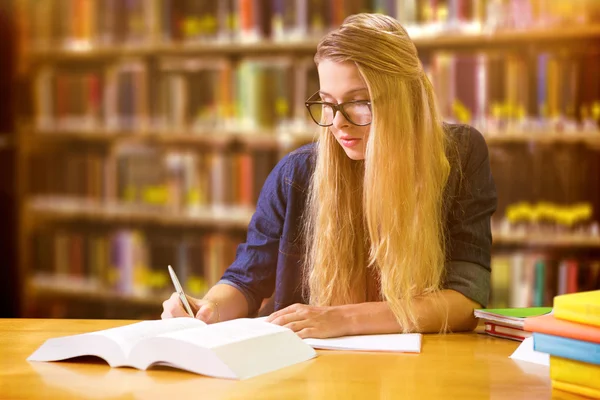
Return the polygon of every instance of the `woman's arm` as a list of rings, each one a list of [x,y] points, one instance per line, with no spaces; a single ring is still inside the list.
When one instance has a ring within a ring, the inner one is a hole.
[[[406,328],[411,331],[416,331],[424,333],[437,333],[445,329],[450,332],[469,331],[476,327],[477,321],[474,315],[474,309],[481,306],[455,290],[443,290],[435,294],[420,297],[414,300],[415,314],[419,317],[418,327],[412,326]],[[374,302],[340,306],[340,311],[348,317],[349,321],[348,325],[349,333],[353,335],[368,334],[397,333],[402,330],[393,313],[386,302]]]
[[[300,304],[295,304],[272,314],[266,321],[290,328],[302,338],[323,338],[353,335],[399,333],[403,330],[386,302],[371,302],[365,303],[326,307],[311,306]],[[436,333],[445,329],[452,332],[473,330],[477,323],[473,311],[481,306],[455,290],[446,289],[435,294],[419,297],[414,302],[415,312],[419,319],[419,327],[407,327],[409,331],[427,333]]]

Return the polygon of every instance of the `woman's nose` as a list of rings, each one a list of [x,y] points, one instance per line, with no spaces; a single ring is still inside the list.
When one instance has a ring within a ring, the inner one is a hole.
[[[350,125],[349,121],[347,120],[343,114],[338,110],[336,110],[333,121],[333,125],[336,129],[340,129],[349,125]]]

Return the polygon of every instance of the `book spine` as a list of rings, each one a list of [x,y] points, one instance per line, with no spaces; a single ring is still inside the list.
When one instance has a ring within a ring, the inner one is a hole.
[[[578,385],[560,381],[558,380],[552,380],[552,388],[577,394],[592,398],[600,398],[600,390],[593,389],[586,386]]]
[[[554,308],[554,314],[556,318],[579,323],[584,323],[589,325],[600,326],[600,305],[588,304],[564,304],[555,301]]]
[[[588,386],[595,389],[600,390],[600,366],[598,365],[589,364],[554,356],[550,356],[550,375],[551,379],[584,386]]]
[[[582,362],[600,365],[600,344],[588,342],[567,338],[539,333],[533,333],[534,343],[534,350],[552,355]]]

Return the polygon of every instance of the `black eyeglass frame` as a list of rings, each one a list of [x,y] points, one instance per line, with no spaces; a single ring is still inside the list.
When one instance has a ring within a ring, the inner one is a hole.
[[[319,94],[319,90],[312,95],[309,98],[305,103],[305,105],[308,110],[309,114],[315,123],[320,126],[324,127],[328,127],[333,125],[333,121],[329,124],[323,124],[315,119],[310,110],[310,106],[316,104],[321,105],[326,105],[330,106],[333,110],[333,116],[332,120],[335,118],[337,111],[341,112],[348,122],[356,126],[366,126],[371,125],[372,121],[368,123],[364,124],[358,124],[352,121],[352,120],[344,110],[344,106],[351,104],[362,103],[368,105],[371,110],[371,100],[356,100],[342,103],[338,104],[328,102],[320,101],[311,101],[312,98]]]

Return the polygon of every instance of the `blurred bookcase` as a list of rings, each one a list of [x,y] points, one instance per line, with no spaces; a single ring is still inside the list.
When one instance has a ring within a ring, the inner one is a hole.
[[[434,84],[445,121],[472,124],[486,136],[500,204],[493,220],[494,240],[491,305],[496,306],[548,305],[554,294],[600,287],[600,7],[597,1],[511,0],[21,0],[18,15],[24,32],[21,60],[29,72],[30,101],[19,119],[20,176],[24,178],[19,228],[22,316],[102,318],[154,318],[160,315],[161,303],[172,290],[165,265],[173,265],[190,295],[200,296],[216,281],[235,256],[236,246],[243,241],[261,186],[276,162],[287,152],[314,139],[316,131],[304,109],[304,100],[318,89],[318,76],[312,59],[319,37],[356,12],[380,12],[399,18],[415,41],[424,69]]]

